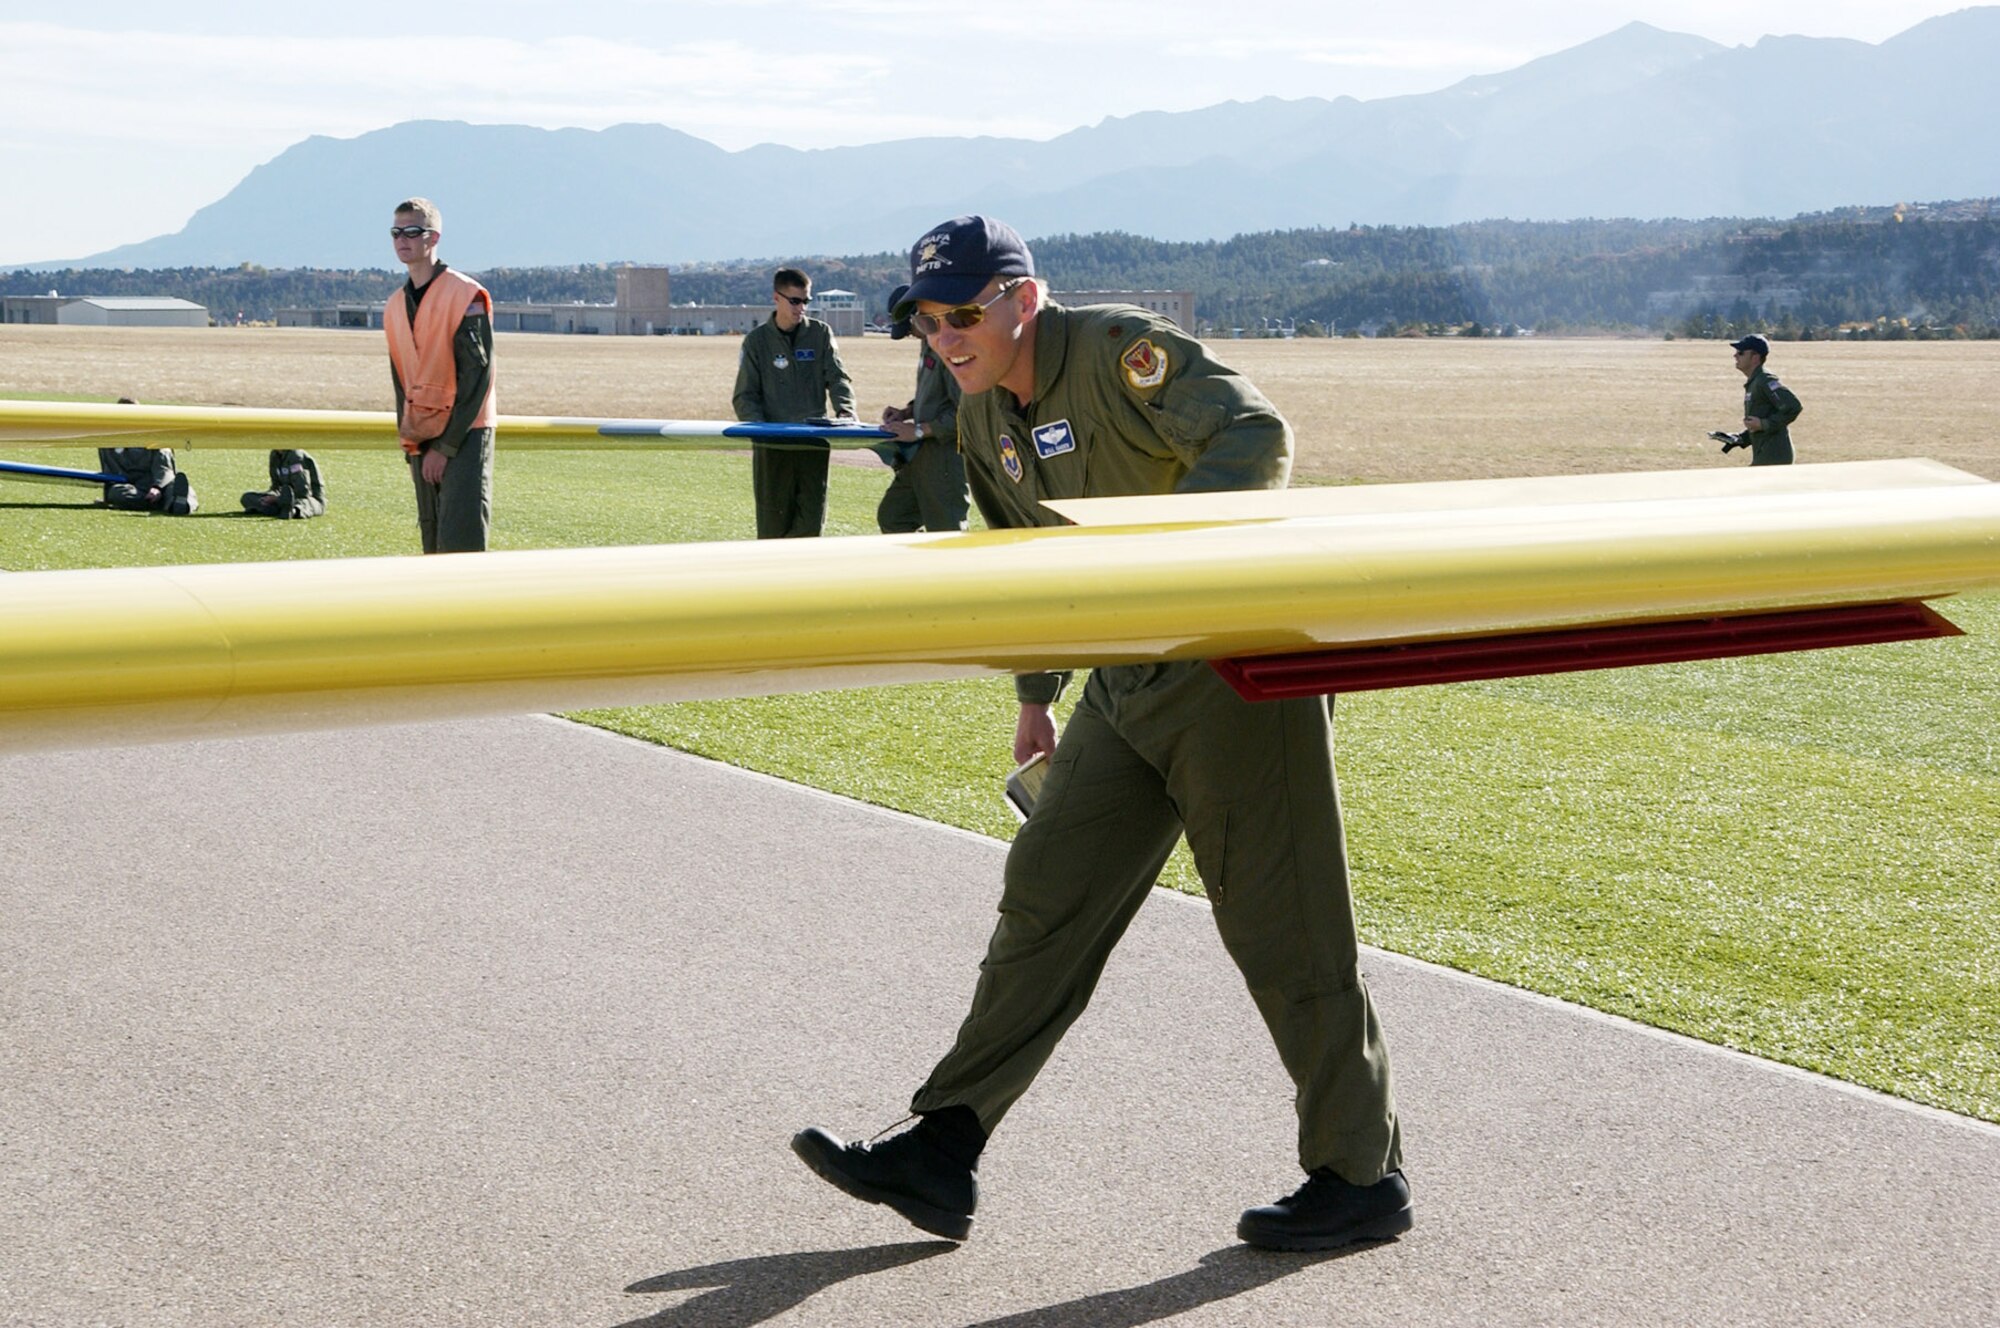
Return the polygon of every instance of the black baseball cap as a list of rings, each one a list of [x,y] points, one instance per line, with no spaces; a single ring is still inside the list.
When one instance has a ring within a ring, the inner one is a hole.
[[[906,302],[908,287],[905,283],[894,288],[888,297],[886,306],[893,320],[890,327],[890,336],[892,340],[903,339],[910,335],[911,329],[908,317],[901,311]]]
[[[1760,355],[1769,356],[1769,343],[1765,337],[1755,334],[1751,334],[1731,343],[1732,349],[1740,352],[1749,351]]]
[[[911,281],[904,295],[905,306],[924,301],[953,305],[968,303],[995,277],[1034,277],[1034,262],[1026,242],[1011,226],[995,219],[975,215],[954,218],[930,229],[911,249]]]

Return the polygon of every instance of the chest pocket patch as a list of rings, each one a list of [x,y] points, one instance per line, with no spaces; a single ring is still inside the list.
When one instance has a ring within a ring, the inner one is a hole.
[[[1023,478],[1023,466],[1013,440],[1008,435],[1002,434],[998,440],[998,450],[1001,463],[1005,472],[1014,482],[1019,483]]]
[[[1033,428],[1032,434],[1037,456],[1043,460],[1059,455],[1072,452],[1076,449],[1076,439],[1069,423],[1066,419]]]
[[[800,348],[795,350],[794,357],[798,362],[810,362],[816,360],[816,351],[811,348]]]

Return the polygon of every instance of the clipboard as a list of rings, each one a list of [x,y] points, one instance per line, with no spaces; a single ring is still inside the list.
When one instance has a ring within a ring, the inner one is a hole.
[[[1027,820],[1034,807],[1047,776],[1049,767],[1044,753],[1038,753],[1010,772],[1005,781],[1004,790],[1007,803],[1023,823]]]

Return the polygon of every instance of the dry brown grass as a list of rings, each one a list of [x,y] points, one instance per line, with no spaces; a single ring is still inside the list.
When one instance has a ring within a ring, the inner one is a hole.
[[[1741,389],[1726,347],[1714,342],[1537,338],[1502,340],[1314,340],[1219,342],[1220,353],[1266,391],[1298,429],[1301,479],[1344,482],[1667,469],[1726,464],[1703,434],[1737,426]],[[0,396],[31,394],[313,408],[388,408],[390,391],[383,343],[377,333],[283,329],[97,329],[0,326]],[[1926,456],[2000,479],[2000,342],[1781,343],[1771,365],[1799,393],[1807,409],[1794,434],[1802,461]],[[727,418],[738,344],[736,338],[620,338],[508,335],[499,340],[502,412],[547,415]],[[865,419],[908,396],[914,355],[908,344],[871,336],[842,345]]]

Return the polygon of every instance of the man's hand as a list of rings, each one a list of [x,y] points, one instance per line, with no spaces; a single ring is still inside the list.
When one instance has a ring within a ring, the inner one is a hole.
[[[1757,417],[1745,416],[1743,423],[1746,432],[1763,432],[1766,426],[1763,419]]]
[[[884,407],[881,417],[881,425],[886,428],[892,428],[898,423],[910,421],[912,417],[912,413],[908,408],[892,406]]]
[[[433,447],[426,450],[422,455],[420,470],[424,482],[435,485],[442,482],[449,458],[438,448]]]
[[[1051,705],[1023,703],[1020,708],[1015,737],[1013,754],[1016,764],[1024,763],[1038,753],[1051,757],[1056,747],[1057,736]]]

